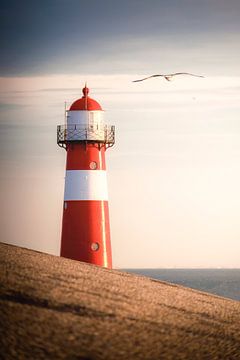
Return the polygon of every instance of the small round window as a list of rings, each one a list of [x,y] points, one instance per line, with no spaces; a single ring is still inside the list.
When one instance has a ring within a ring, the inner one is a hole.
[[[93,161],[91,162],[90,163],[90,169],[95,170],[97,167],[97,162]]]
[[[97,242],[93,242],[95,243],[92,243],[91,248],[93,251],[97,251],[99,248],[99,244]]]

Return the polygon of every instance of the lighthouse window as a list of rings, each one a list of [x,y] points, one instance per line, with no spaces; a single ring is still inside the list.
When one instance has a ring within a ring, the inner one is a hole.
[[[99,244],[97,242],[93,242],[95,243],[92,243],[91,248],[93,251],[97,251],[99,248]]]
[[[97,162],[94,161],[90,162],[90,166],[89,164],[90,168],[90,169],[95,170],[97,167]]]

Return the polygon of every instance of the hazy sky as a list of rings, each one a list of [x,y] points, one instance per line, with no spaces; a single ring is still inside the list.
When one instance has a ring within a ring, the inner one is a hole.
[[[219,0],[115,1],[48,0],[39,2],[29,1],[2,1],[0,29],[3,54],[0,60],[1,91],[0,95],[1,201],[2,206],[1,227],[3,241],[55,254],[59,253],[66,153],[56,145],[56,125],[64,122],[64,100],[69,104],[81,95],[81,88],[87,79],[91,94],[105,109],[108,122],[116,125],[116,145],[107,151],[107,157],[113,261],[115,267],[240,267],[240,160],[240,21],[240,2]],[[169,82],[158,78],[135,84],[130,81],[151,73],[187,71],[205,75],[206,79],[194,78],[179,78]]]

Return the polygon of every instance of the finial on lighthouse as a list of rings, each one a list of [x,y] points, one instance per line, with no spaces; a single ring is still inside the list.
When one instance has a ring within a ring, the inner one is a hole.
[[[85,87],[82,89],[83,95],[83,97],[87,97],[89,92],[89,88],[87,87],[87,83],[85,83]]]

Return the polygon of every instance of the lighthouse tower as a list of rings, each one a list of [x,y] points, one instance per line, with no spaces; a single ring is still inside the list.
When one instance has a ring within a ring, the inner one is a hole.
[[[104,120],[104,112],[99,103],[88,96],[89,90],[86,86],[83,89],[83,96],[72,104],[67,112],[66,121],[66,125],[59,125],[57,129],[57,141],[58,145],[65,148],[67,153],[65,185],[62,228],[61,249],[61,256],[98,265],[109,268],[113,267],[112,266],[109,218],[105,154],[106,149],[114,145],[115,135],[115,128],[106,124]]]

